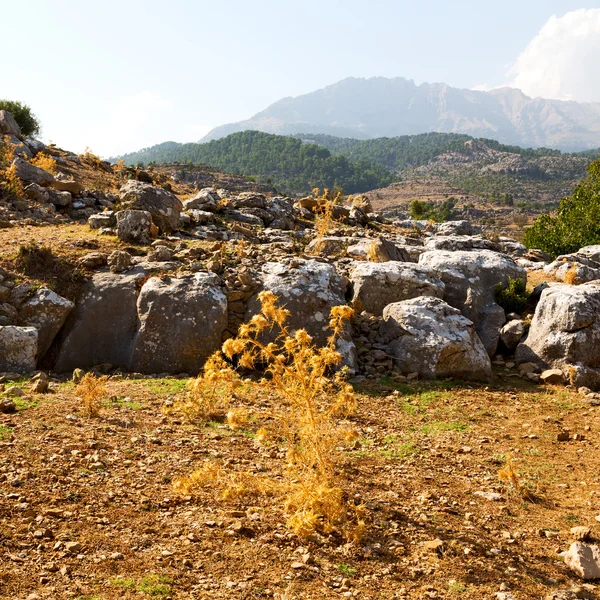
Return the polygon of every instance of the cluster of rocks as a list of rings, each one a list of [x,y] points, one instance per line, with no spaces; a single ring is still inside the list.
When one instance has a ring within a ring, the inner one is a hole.
[[[112,209],[116,199],[114,195],[97,190],[86,190],[83,185],[61,171],[61,167],[67,166],[68,162],[79,163],[81,159],[75,154],[69,155],[68,160],[58,154],[54,159],[57,164],[57,173],[54,174],[30,162],[40,153],[52,155],[54,151],[38,140],[20,135],[21,131],[12,114],[7,111],[0,111],[0,135],[13,151],[12,167],[15,174],[22,182],[24,197],[0,200],[0,220],[5,224],[20,222],[36,224],[41,223],[59,223],[71,220],[85,220],[93,214],[106,209]]]

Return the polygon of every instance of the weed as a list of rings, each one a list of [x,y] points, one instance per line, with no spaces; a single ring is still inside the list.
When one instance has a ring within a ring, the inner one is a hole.
[[[526,289],[526,280],[519,278],[509,278],[505,286],[500,283],[494,286],[494,291],[496,302],[508,313],[512,312],[517,313],[521,313],[527,304],[530,295]]]
[[[36,166],[40,168],[53,174],[57,174],[57,164],[55,159],[51,156],[45,153],[41,152],[36,155],[36,157],[30,161],[32,165]]]
[[[8,439],[12,434],[13,433],[13,429],[9,427],[4,425],[0,425],[0,440],[4,439]]]
[[[76,387],[75,393],[81,400],[83,410],[86,415],[90,417],[96,417],[100,415],[101,402],[107,395],[105,384],[109,377],[103,376],[98,378],[92,373],[87,373]]]
[[[172,579],[166,576],[162,576],[154,574],[149,574],[142,578],[137,589],[141,592],[151,596],[157,597],[168,596],[172,594],[171,583],[172,585]]]
[[[578,268],[576,264],[573,264],[565,274],[564,277],[564,283],[574,285],[578,282]]]
[[[522,481],[520,476],[516,470],[513,463],[511,454],[507,453],[505,457],[505,462],[503,467],[499,469],[497,473],[500,480],[506,484],[510,490],[518,494],[522,498],[526,500],[530,500],[534,498],[534,495],[527,485]]]
[[[467,591],[467,589],[465,585],[459,582],[454,581],[450,583],[448,589],[450,593],[455,594],[461,594]]]
[[[335,196],[329,189],[325,188],[322,194],[319,194],[320,190],[316,187],[313,192],[319,202],[316,209],[315,228],[316,234],[315,239],[317,240],[316,249],[318,249],[323,239],[328,233],[334,222],[334,211],[335,205],[341,200],[341,194],[338,192]]]
[[[343,370],[334,376],[330,375],[343,359],[336,349],[336,343],[353,311],[349,306],[333,307],[329,325],[332,332],[325,346],[316,348],[310,335],[303,328],[291,333],[285,325],[290,312],[277,305],[277,298],[272,292],[260,293],[261,312],[241,327],[237,338],[226,340],[222,352],[231,360],[236,358],[239,368],[250,369],[264,366],[265,376],[259,383],[261,389],[270,392],[278,401],[278,405],[266,414],[269,422],[257,432],[257,441],[277,440],[287,444],[287,480],[282,482],[241,472],[228,472],[211,462],[189,476],[177,480],[174,485],[176,490],[188,494],[200,486],[208,485],[221,490],[221,497],[226,499],[248,494],[273,494],[285,496],[285,509],[290,514],[288,524],[295,533],[303,537],[317,531],[327,534],[337,531],[350,540],[360,539],[364,530],[363,509],[350,501],[335,470],[337,448],[349,439],[349,432],[336,422],[338,416],[349,416],[356,408],[356,400],[352,387],[343,380]],[[252,400],[250,386],[243,387],[236,373],[218,353],[209,360],[202,376],[191,382],[191,390],[196,393],[189,408],[204,415],[228,392],[234,391],[238,399]],[[266,333],[276,328],[281,332],[273,342],[262,341]]]
[[[337,567],[338,571],[344,575],[344,576],[351,577],[355,575],[357,571],[356,567],[342,563],[340,563]]]

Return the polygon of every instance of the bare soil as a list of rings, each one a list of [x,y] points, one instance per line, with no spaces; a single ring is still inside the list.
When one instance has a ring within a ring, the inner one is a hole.
[[[568,548],[573,525],[597,526],[600,513],[597,446],[600,439],[600,411],[569,388],[537,386],[498,366],[493,382],[485,387],[446,381],[399,386],[388,380],[360,385],[360,409],[352,421],[360,433],[359,441],[340,449],[339,477],[348,493],[368,508],[368,530],[360,544],[349,545],[336,536],[302,540],[285,529],[286,517],[279,500],[265,497],[225,504],[208,488],[192,498],[175,495],[172,480],[213,459],[229,468],[280,477],[284,467],[284,448],[259,446],[253,435],[261,419],[245,430],[234,431],[216,421],[204,426],[188,425],[177,413],[163,414],[162,407],[183,395],[186,379],[112,378],[108,384],[109,395],[98,418],[85,418],[71,382],[52,383],[50,394],[32,394],[28,380],[15,382],[27,392],[14,415],[0,415],[0,598],[104,599],[131,598],[381,598],[493,598],[503,588],[517,599],[538,598],[579,583],[566,569],[558,553]],[[521,492],[506,486],[497,474],[510,452],[521,480]],[[257,412],[268,411],[270,400],[257,392]],[[568,430],[570,440],[557,442],[557,434]],[[498,493],[495,502],[477,493]]]

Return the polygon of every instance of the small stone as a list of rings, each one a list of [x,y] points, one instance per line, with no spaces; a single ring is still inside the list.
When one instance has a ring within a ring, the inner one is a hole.
[[[435,552],[439,552],[443,550],[444,544],[443,540],[436,538],[436,539],[423,542],[423,547],[428,550]]]
[[[20,387],[16,386],[11,386],[5,390],[5,395],[12,397],[22,397],[26,394],[25,393]]]
[[[45,393],[48,391],[49,387],[49,383],[47,379],[38,379],[38,380],[34,382],[32,388],[31,388],[34,393]]]
[[[498,502],[502,500],[503,500],[503,496],[500,494],[496,492],[491,492],[477,491],[473,494],[483,498],[490,501],[494,501]]]
[[[83,369],[77,368],[73,371],[72,381],[75,383],[79,383],[85,375],[85,371]]]
[[[124,559],[124,555],[122,553],[118,552],[115,552],[111,554],[110,557],[112,560],[122,560]]]
[[[2,398],[0,401],[0,413],[8,414],[15,413],[17,409],[14,401],[10,398]]]
[[[79,542],[71,541],[70,542],[66,542],[64,545],[65,550],[69,553],[74,554],[79,552],[81,548],[81,544]]]
[[[569,441],[570,437],[570,433],[567,431],[562,431],[557,434],[557,441],[561,442],[565,441]]]
[[[294,569],[300,569],[304,567],[305,566],[304,563],[296,561],[291,563],[291,568]]]
[[[412,372],[414,373],[409,373],[406,377],[408,382],[409,381],[417,380],[420,374],[417,372]]]
[[[564,383],[564,379],[562,371],[559,369],[549,369],[542,372],[540,376],[540,380],[545,383],[549,384],[560,385]]]
[[[570,533],[573,539],[577,541],[583,541],[589,538],[591,534],[591,528],[586,526],[576,526],[570,529]]]

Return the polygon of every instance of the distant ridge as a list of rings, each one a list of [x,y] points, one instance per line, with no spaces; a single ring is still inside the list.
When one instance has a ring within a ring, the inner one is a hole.
[[[238,131],[253,130],[282,135],[289,135],[301,133],[322,134],[360,139],[409,135],[431,132],[460,133],[478,137],[492,138],[502,143],[536,148],[545,147],[560,149],[564,151],[580,151],[600,147],[600,103],[581,103],[529,97],[516,88],[500,88],[487,92],[455,88],[443,83],[424,83],[420,85],[401,77],[393,78],[375,77],[369,79],[349,78],[313,92],[293,98],[283,98],[247,120],[217,127],[200,141],[204,142],[221,138]]]

